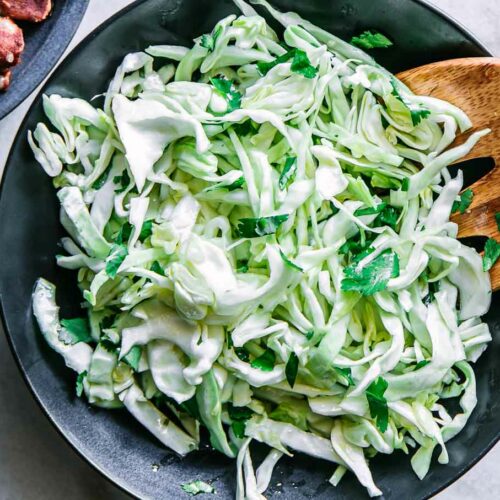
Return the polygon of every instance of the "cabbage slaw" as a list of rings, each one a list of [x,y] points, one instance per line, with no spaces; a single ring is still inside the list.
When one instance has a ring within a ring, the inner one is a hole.
[[[369,469],[369,459],[379,453],[412,452],[411,465],[420,479],[428,473],[434,448],[440,447],[439,463],[448,463],[446,442],[461,432],[477,402],[473,366],[491,339],[488,326],[479,319],[489,308],[492,288],[477,252],[457,241],[457,226],[448,219],[462,188],[462,173],[452,179],[446,167],[467,154],[487,130],[473,133],[463,145],[449,149],[457,134],[472,127],[465,113],[450,104],[430,97],[417,96],[366,53],[292,13],[280,13],[263,0],[256,0],[285,28],[281,40],[250,4],[235,0],[243,15],[229,15],[189,48],[166,45],[127,55],[117,70],[100,108],[79,98],[44,96],[44,109],[51,128],[40,122],[28,138],[36,158],[54,182],[61,205],[61,222],[67,232],[57,264],[76,271],[85,302],[84,317],[59,320],[55,286],[40,278],[33,294],[33,308],[43,336],[77,374],[77,392],[97,407],[126,409],[166,446],[182,456],[200,447],[200,424],[208,429],[212,447],[237,461],[237,498],[262,498],[279,458],[295,451],[332,462],[335,468],[330,481],[335,486],[351,470],[372,497],[381,495]],[[255,470],[250,453],[251,441],[266,443],[272,451]],[[445,406],[448,398],[459,398],[461,412],[452,416]]]

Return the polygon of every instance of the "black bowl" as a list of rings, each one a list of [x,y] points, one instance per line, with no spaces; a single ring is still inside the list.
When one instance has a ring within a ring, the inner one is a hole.
[[[41,23],[18,22],[23,31],[26,46],[20,64],[13,68],[10,88],[5,92],[0,92],[0,119],[21,103],[41,82],[57,62],[71,40],[87,8],[88,0],[55,0],[53,9],[49,17]]]
[[[180,484],[195,479],[214,480],[220,498],[232,498],[234,494],[234,464],[221,455],[206,449],[181,460],[165,449],[125,412],[92,409],[83,400],[74,398],[74,375],[64,367],[61,359],[46,346],[33,321],[31,307],[31,292],[36,278],[42,276],[56,283],[64,314],[75,313],[81,300],[76,290],[74,274],[56,268],[54,256],[58,253],[57,243],[62,234],[58,216],[58,203],[50,180],[34,160],[27,144],[25,133],[43,118],[40,95],[35,101],[20,130],[11,152],[2,186],[0,203],[0,293],[4,326],[14,354],[27,382],[39,404],[56,427],[78,452],[106,476],[132,495],[148,498],[174,498],[181,493]],[[135,4],[118,14],[93,33],[67,58],[45,86],[42,92],[89,98],[103,91],[124,54],[157,43],[189,43],[192,38],[211,29],[215,22],[236,9],[229,0],[148,0]],[[420,2],[407,0],[307,1],[280,0],[273,3],[281,10],[295,10],[322,27],[347,39],[367,28],[375,28],[391,36],[396,44],[391,50],[373,52],[377,59],[394,72],[440,59],[490,55],[473,37],[439,12]],[[500,374],[499,297],[495,296],[487,319],[495,339],[477,365],[478,406],[464,431],[449,443],[450,465],[442,466],[434,462],[426,479],[420,482],[410,468],[409,458],[397,453],[391,456],[378,456],[372,463],[375,480],[387,499],[427,498],[452,482],[488,451],[499,438],[498,412],[500,408]],[[366,493],[349,474],[335,490],[326,481],[332,472],[332,465],[298,455],[279,464],[268,497],[285,499],[308,498],[366,498]]]

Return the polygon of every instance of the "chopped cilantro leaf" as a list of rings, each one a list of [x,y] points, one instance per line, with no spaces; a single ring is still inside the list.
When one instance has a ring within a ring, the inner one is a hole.
[[[111,278],[115,278],[118,270],[120,266],[128,254],[128,251],[126,246],[119,244],[114,244],[111,249],[111,252],[106,260],[106,264],[105,269],[107,275]]]
[[[303,268],[302,268],[287,258],[286,256],[280,248],[280,256],[287,266],[293,269],[303,272]]]
[[[308,331],[307,331],[305,335],[307,340],[311,340],[314,336],[314,330],[310,330]]]
[[[292,60],[291,67],[292,71],[302,75],[307,78],[313,78],[316,76],[318,69],[312,66],[306,53],[299,49],[294,48],[270,62],[261,62],[257,63],[258,71],[264,76],[275,66]]]
[[[351,38],[351,44],[365,50],[376,48],[387,48],[393,45],[393,43],[387,37],[382,34],[378,32],[373,32],[368,30],[357,36]]]
[[[147,220],[143,223],[139,237],[139,241],[143,242],[152,234],[152,230],[153,220]]]
[[[249,268],[248,265],[248,260],[238,260],[236,264],[236,271],[239,273],[247,273]]]
[[[77,397],[81,397],[83,393],[84,387],[84,380],[87,375],[87,371],[83,371],[78,374],[76,381],[76,393]]]
[[[368,401],[371,417],[375,419],[377,428],[382,432],[386,432],[388,425],[388,410],[387,401],[384,396],[384,394],[388,386],[387,381],[381,377],[378,377],[375,381],[370,384],[366,390],[366,396]]]
[[[59,339],[66,345],[73,345],[80,342],[88,342],[92,341],[88,320],[85,318],[74,318],[72,319],[61,319],[61,325],[62,327],[59,333]]]
[[[200,42],[200,45],[205,48],[210,52],[213,52],[216,42],[218,38],[222,32],[223,31],[222,26],[217,26],[217,27],[210,35],[206,34],[202,35]]]
[[[266,372],[272,371],[274,367],[276,359],[276,356],[273,350],[267,348],[262,355],[256,358],[251,362],[251,367],[259,369]]]
[[[318,69],[311,65],[310,61],[306,53],[300,49],[296,49],[294,56],[292,60],[291,69],[294,72],[302,75],[306,78],[311,79],[315,77],[318,71]]]
[[[402,179],[401,189],[404,193],[405,192],[409,191],[410,178],[408,177],[406,177]]]
[[[422,368],[430,363],[430,360],[420,360],[415,366],[415,370]]]
[[[154,261],[151,266],[150,270],[153,272],[154,272],[163,276],[165,276],[165,274],[164,270],[158,261]]]
[[[243,218],[239,220],[237,231],[240,237],[247,238],[259,237],[275,233],[281,224],[287,220],[289,216],[285,214],[258,218]]]
[[[224,189],[228,191],[232,191],[238,189],[240,189],[245,183],[245,179],[243,175],[230,184],[224,184],[220,183],[216,184],[207,188],[206,189],[207,192],[221,189]]]
[[[336,371],[340,378],[344,379],[348,386],[354,386],[355,384],[353,378],[352,379],[351,369],[349,368],[334,367]]]
[[[500,232],[500,212],[497,212],[495,215],[495,219],[497,224],[497,228]]]
[[[297,169],[297,157],[287,157],[282,171],[280,175],[278,183],[281,190],[283,190],[288,187],[288,185],[292,182],[295,177]]]
[[[237,356],[241,361],[248,362],[250,359],[249,353],[246,348],[242,347],[238,347],[234,348],[234,351]]]
[[[386,206],[378,215],[373,223],[375,227],[388,226],[392,228],[392,229],[396,231],[398,220],[400,216],[400,212],[397,208],[390,206]]]
[[[380,204],[374,207],[360,208],[355,211],[354,214],[356,216],[373,215],[378,214],[384,210],[388,204],[384,203],[380,203]]]
[[[434,301],[435,293],[439,292],[439,282],[429,282],[428,285],[428,289],[429,289],[428,293],[422,300],[424,304],[428,306],[430,303]]]
[[[123,359],[133,370],[137,372],[139,368],[139,363],[142,353],[142,347],[138,345],[134,345],[130,350],[123,358]]]
[[[222,77],[216,77],[210,79],[210,81],[217,91],[225,98],[228,105],[227,112],[230,112],[240,108],[241,106],[241,100],[242,96],[241,93],[236,90],[232,81]]]
[[[473,192],[470,188],[461,193],[459,201],[454,201],[452,208],[452,213],[458,212],[463,215],[472,202],[473,196]]]
[[[493,266],[496,262],[500,256],[500,244],[493,238],[489,238],[485,245],[483,259],[483,271],[489,271]]]
[[[189,494],[193,496],[202,493],[209,493],[214,494],[215,490],[212,485],[200,480],[196,480],[191,482],[182,484],[181,486],[184,491]]]
[[[114,192],[118,194],[123,192],[126,190],[130,183],[130,178],[127,170],[125,169],[121,175],[116,176],[113,178],[113,182],[119,186]]]
[[[292,351],[286,364],[285,371],[286,378],[291,388],[293,388],[295,383],[298,372],[299,360],[296,354]]]
[[[386,250],[361,268],[359,262],[355,262],[344,269],[344,278],[341,283],[341,287],[343,291],[355,291],[367,296],[385,289],[390,279],[399,276],[399,259],[396,253],[390,250]]]
[[[98,190],[104,185],[107,180],[109,176],[110,170],[109,166],[94,182],[91,187],[96,190]]]
[[[120,245],[126,243],[129,239],[132,232],[132,226],[129,222],[125,222],[121,227],[116,237],[115,238],[115,243]]]

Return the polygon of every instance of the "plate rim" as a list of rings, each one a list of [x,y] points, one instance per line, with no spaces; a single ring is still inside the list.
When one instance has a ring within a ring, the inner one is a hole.
[[[62,438],[76,453],[80,457],[110,483],[126,494],[133,498],[141,498],[140,493],[135,491],[121,480],[115,477],[83,452],[72,440],[70,436],[66,435],[55,420],[51,413],[39,397],[28,375],[29,367],[24,366],[17,351],[13,337],[7,327],[6,317],[1,294],[0,295],[0,323],[4,331],[11,352],[24,381],[31,395],[44,415]],[[135,0],[115,13],[98,25],[81,40],[75,46],[60,63],[48,77],[51,78],[68,57],[73,57],[86,47],[92,39],[103,31],[117,19],[150,0]],[[485,56],[493,57],[493,53],[486,44],[479,39],[472,31],[442,9],[426,0],[405,0],[417,4],[434,13],[453,26],[485,54]],[[482,451],[470,462],[461,468],[459,472],[424,496],[420,500],[428,500],[444,490],[459,479],[489,453],[494,446],[500,441],[500,428],[494,437]],[[32,108],[42,95],[48,80],[37,93],[21,121],[8,153],[3,174],[0,180],[0,202],[4,189],[7,170],[10,166],[11,159],[16,144],[20,139],[20,131],[28,120]],[[81,0],[88,5],[89,0]]]
[[[51,73],[56,67],[60,61],[65,51],[71,42],[85,15],[90,0],[69,0],[61,12],[59,18],[53,27],[45,41],[38,49],[35,55],[43,51],[48,55],[34,76],[30,75],[30,83],[22,90],[17,93],[15,87],[16,81],[14,80],[9,88],[4,95],[10,97],[11,93],[17,94],[8,103],[4,110],[0,110],[0,120],[6,117],[30,96],[37,88]],[[25,65],[23,70],[29,70],[32,61],[21,61],[20,65]],[[61,32],[61,25],[66,35],[61,39],[59,37]],[[71,23],[69,21],[73,19]]]

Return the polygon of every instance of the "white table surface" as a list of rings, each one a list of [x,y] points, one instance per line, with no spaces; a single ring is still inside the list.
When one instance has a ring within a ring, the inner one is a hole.
[[[43,415],[25,386],[12,357],[0,326],[0,500],[116,500],[129,498],[105,480],[75,453],[56,432]],[[431,2],[449,13],[473,31],[496,55],[500,55],[500,0],[432,0]],[[434,498],[438,500],[491,500],[500,498],[500,475],[497,468],[500,463],[500,443],[471,470],[446,490]],[[103,20],[134,0],[91,0],[87,12],[74,39],[70,45],[69,50]],[[24,103],[0,122],[0,171],[1,175],[9,148],[18,127],[32,100],[28,98]]]

